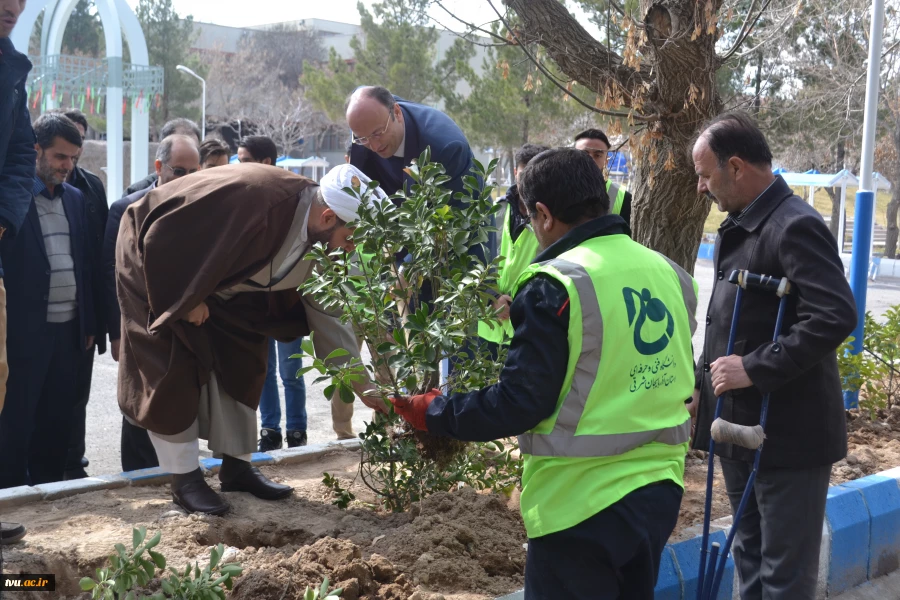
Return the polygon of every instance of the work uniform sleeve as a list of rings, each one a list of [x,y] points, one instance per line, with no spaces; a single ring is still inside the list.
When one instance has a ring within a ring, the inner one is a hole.
[[[531,429],[554,412],[564,381],[569,357],[568,338],[569,306],[567,293],[562,284],[549,277],[539,274],[529,281],[516,296],[511,307],[511,319],[515,332],[510,344],[507,359],[497,384],[477,391],[436,397],[425,414],[429,432],[469,441],[488,441],[523,433]]]
[[[97,275],[102,278],[105,297],[106,320],[108,327],[108,335],[111,342],[121,338],[121,314],[116,289],[116,245],[122,216],[126,207],[125,203],[121,200],[113,203],[107,219],[101,255],[101,272]]]
[[[743,357],[742,363],[753,384],[763,393],[769,393],[789,382],[834,352],[852,331],[856,324],[857,316],[855,302],[843,273],[843,269],[834,238],[822,220],[815,215],[804,215],[792,220],[784,229],[777,245],[786,277],[791,281],[796,305],[797,323],[779,337],[777,344],[769,342]]]

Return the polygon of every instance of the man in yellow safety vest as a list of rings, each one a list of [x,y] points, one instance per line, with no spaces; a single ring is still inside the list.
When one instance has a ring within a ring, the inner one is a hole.
[[[607,136],[602,130],[591,128],[578,133],[575,137],[575,148],[588,154],[605,174],[608,164],[608,155],[611,145]],[[607,178],[605,185],[610,202],[610,213],[620,215],[629,226],[631,222],[632,196],[623,186]]]
[[[478,391],[443,395],[438,389],[422,395],[392,400],[396,410],[416,428],[464,440],[486,441],[518,434],[524,465],[520,505],[529,540],[525,577],[525,599],[652,600],[662,552],[677,520],[683,489],[683,470],[692,421],[684,403],[692,394],[694,382],[691,337],[696,325],[697,285],[691,276],[667,258],[631,240],[623,218],[611,214],[601,171],[584,152],[570,148],[548,150],[533,158],[521,176],[520,191],[541,251],[516,283],[510,318],[514,332],[499,383]]]
[[[498,286],[500,295],[495,302],[494,307],[500,320],[500,324],[483,322],[479,323],[478,334],[480,338],[492,344],[508,343],[514,332],[509,321],[509,310],[512,300],[513,286],[538,253],[539,247],[537,239],[532,230],[518,191],[518,180],[524,168],[533,157],[549,148],[532,144],[526,144],[517,150],[514,157],[516,182],[507,191],[506,195],[497,202],[502,206],[496,217],[499,228],[500,240],[499,253],[503,258],[498,267]]]

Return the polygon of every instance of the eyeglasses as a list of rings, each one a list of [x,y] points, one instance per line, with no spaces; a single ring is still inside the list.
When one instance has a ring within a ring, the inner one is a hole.
[[[171,170],[175,178],[180,178],[190,174],[196,173],[198,169],[187,170],[183,168],[179,167],[172,167],[166,163],[163,163],[165,167]]]
[[[365,145],[374,140],[381,138],[386,132],[389,124],[393,117],[393,106],[389,111],[388,119],[386,122],[384,127],[378,132],[366,137],[359,137],[353,136],[352,143],[359,145]]]

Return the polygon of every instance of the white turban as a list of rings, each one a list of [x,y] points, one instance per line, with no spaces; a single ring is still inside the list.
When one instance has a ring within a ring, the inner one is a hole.
[[[346,222],[355,221],[358,217],[359,199],[343,190],[346,187],[356,189],[360,195],[365,191],[364,185],[370,183],[371,179],[350,163],[345,163],[335,167],[323,176],[319,184],[322,195],[326,203],[340,219]],[[369,197],[369,206],[373,200],[382,201],[387,200],[389,196],[378,186]]]

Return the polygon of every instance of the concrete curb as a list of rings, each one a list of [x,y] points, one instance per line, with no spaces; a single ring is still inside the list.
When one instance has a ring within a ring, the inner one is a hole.
[[[826,516],[823,529],[816,600],[863,598],[898,598],[894,595],[874,595],[880,590],[900,590],[900,467],[830,488],[826,502]],[[693,600],[696,596],[697,573],[700,556],[700,527],[694,527],[697,537],[666,546],[654,595],[657,600]],[[717,600],[739,600],[738,581],[733,562],[730,556],[727,569]],[[712,538],[723,543],[731,525],[731,516],[711,523]],[[524,591],[519,591],[497,600],[524,600]]]
[[[134,485],[162,485],[170,481],[171,475],[158,467],[109,475],[94,476],[80,479],[33,486],[22,486],[0,490],[0,510],[13,508],[34,502],[62,498],[93,491],[117,489]],[[294,448],[273,451],[269,453],[253,453],[251,463],[256,466],[303,463],[314,460],[338,449],[355,450],[360,447],[360,439],[348,439]],[[221,464],[221,459],[207,458],[200,461],[200,465],[206,475],[217,472]]]

